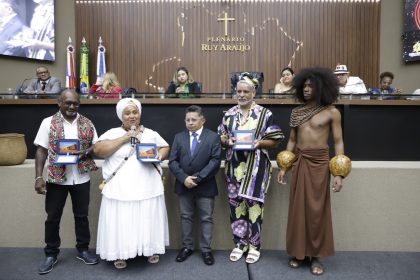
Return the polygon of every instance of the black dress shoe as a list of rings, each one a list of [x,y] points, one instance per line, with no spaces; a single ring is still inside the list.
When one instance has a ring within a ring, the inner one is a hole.
[[[215,261],[214,262],[214,258],[212,252],[202,252],[202,254],[203,262],[207,265],[213,265]]]
[[[57,263],[57,257],[51,256],[47,256],[40,265],[38,271],[39,274],[46,274],[52,271],[53,270],[53,266]]]
[[[192,250],[185,248],[183,248],[178,254],[176,258],[177,263],[178,262],[182,262],[186,260],[193,252]]]
[[[85,250],[86,251],[79,252],[78,256],[76,258],[82,261],[86,264],[89,265],[93,265],[99,263],[100,259],[99,258],[96,254],[90,253],[89,251]]]

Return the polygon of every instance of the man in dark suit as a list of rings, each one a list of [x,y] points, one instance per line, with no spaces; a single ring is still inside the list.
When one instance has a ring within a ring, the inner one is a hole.
[[[50,73],[47,67],[45,66],[39,66],[36,70],[37,79],[35,77],[23,92],[31,94],[35,93],[40,94],[38,97],[43,94],[47,94],[48,93],[53,94],[57,94],[61,92],[61,83],[59,79],[50,75]]]
[[[198,208],[201,230],[200,246],[204,263],[208,265],[213,265],[214,261],[210,246],[212,238],[213,222],[214,198],[218,193],[215,177],[220,167],[221,148],[219,136],[214,132],[203,127],[205,120],[201,107],[193,105],[186,109],[185,121],[187,130],[176,134],[172,147],[169,159],[169,168],[176,178],[175,191],[178,194],[180,205],[182,236],[182,241],[183,247],[177,256],[176,261],[181,262],[185,261],[193,252],[193,219],[195,206]]]
[[[17,13],[18,7],[17,3],[13,0],[0,0],[0,54],[6,55],[19,56],[25,56],[25,52],[20,46],[16,47],[8,42],[17,38],[24,27],[24,25],[21,20]]]

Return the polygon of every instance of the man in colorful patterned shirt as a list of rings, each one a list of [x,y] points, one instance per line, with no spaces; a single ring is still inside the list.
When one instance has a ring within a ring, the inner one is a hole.
[[[260,241],[264,200],[269,185],[272,169],[267,149],[275,149],[284,136],[279,127],[273,124],[273,114],[267,109],[255,103],[254,99],[258,83],[249,73],[243,73],[236,88],[238,104],[227,111],[218,130],[222,145],[227,148],[225,172],[228,188],[231,224],[235,246],[230,255],[230,261],[238,261],[242,256],[247,251],[246,263],[256,263],[260,256]],[[253,146],[250,150],[238,150],[234,149],[235,140],[234,131],[253,130],[255,138]]]
[[[39,267],[38,274],[44,274],[49,273],[57,261],[61,241],[59,235],[60,221],[67,197],[69,192],[72,200],[75,223],[77,257],[86,264],[95,264],[99,263],[99,258],[88,251],[90,236],[88,217],[88,211],[90,188],[90,177],[88,172],[97,170],[95,163],[89,155],[93,148],[93,144],[97,141],[97,133],[91,121],[78,113],[80,102],[78,95],[74,91],[66,89],[61,94],[58,100],[59,110],[55,115],[45,118],[41,124],[34,142],[37,147],[35,158],[35,192],[46,195],[45,206],[47,217],[45,224],[45,237],[46,247],[44,248],[45,258]],[[77,164],[70,164],[66,165],[54,163],[58,152],[58,142],[63,139],[78,139],[80,144],[80,150],[73,153],[78,155]],[[48,170],[46,183],[43,178],[43,169],[48,158]]]

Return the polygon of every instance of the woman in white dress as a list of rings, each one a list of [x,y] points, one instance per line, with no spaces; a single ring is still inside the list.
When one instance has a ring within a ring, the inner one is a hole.
[[[133,98],[126,98],[119,101],[116,107],[117,114],[122,123],[122,127],[112,128],[99,137],[94,149],[96,155],[105,159],[102,169],[104,179],[106,183],[102,191],[102,198],[99,216],[97,243],[97,252],[103,260],[114,261],[114,265],[118,270],[127,266],[126,260],[138,256],[147,256],[150,263],[158,263],[160,254],[165,254],[165,246],[169,245],[168,221],[165,203],[163,183],[161,178],[162,170],[159,163],[145,163],[138,160],[135,152],[135,142],[156,144],[158,152],[157,156],[160,161],[166,159],[169,153],[169,145],[158,133],[150,129],[140,126],[141,112],[141,103]]]

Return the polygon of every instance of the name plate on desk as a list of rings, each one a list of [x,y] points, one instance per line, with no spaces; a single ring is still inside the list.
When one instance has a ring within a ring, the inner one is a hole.
[[[58,141],[57,146],[57,155],[54,161],[55,164],[77,164],[79,156],[80,155],[74,154],[80,150],[80,143],[78,139],[62,139]]]
[[[157,157],[157,148],[156,144],[150,143],[140,143],[136,145],[136,149],[137,159],[142,162],[152,162],[150,163],[160,162],[160,161]]]
[[[254,141],[255,135],[253,130],[239,130],[233,132],[234,136],[235,140],[236,139],[235,143],[233,147],[234,150],[254,150]]]

